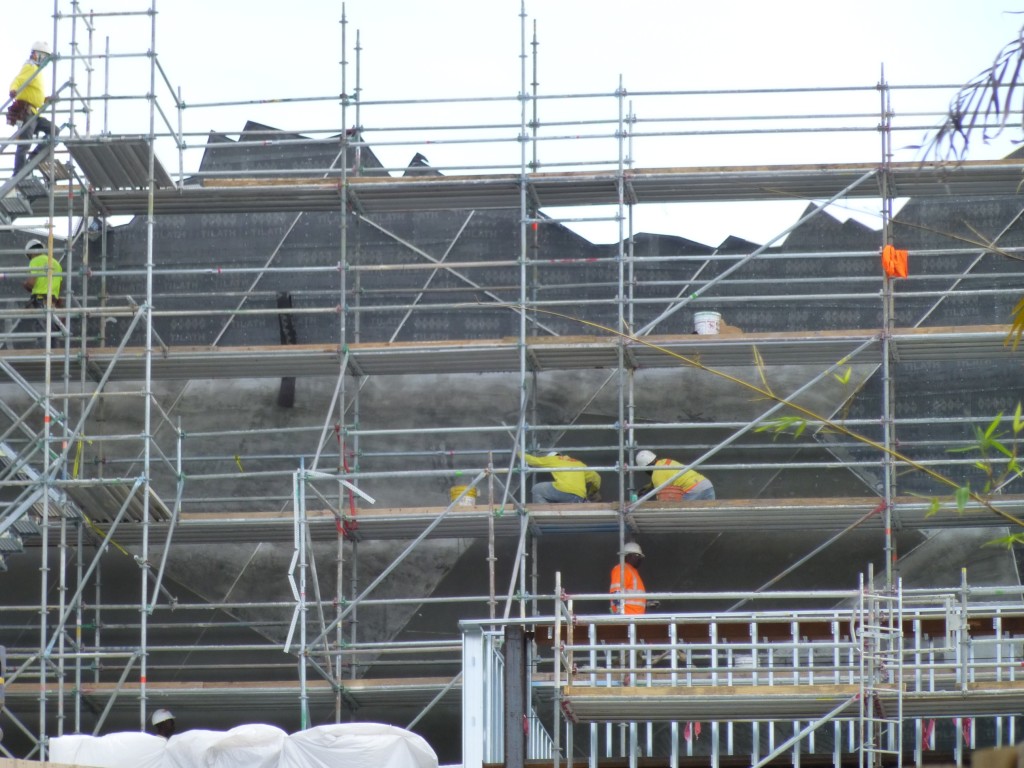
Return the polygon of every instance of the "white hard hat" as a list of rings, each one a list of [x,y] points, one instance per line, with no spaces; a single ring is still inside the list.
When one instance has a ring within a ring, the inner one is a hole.
[[[38,252],[43,252],[47,251],[47,246],[41,241],[37,239],[32,239],[26,243],[24,251],[25,251],[26,256],[30,256]]]
[[[556,451],[551,451],[546,454],[546,457],[554,457],[559,455],[560,454]]]
[[[52,55],[52,47],[48,41],[39,40],[33,43],[31,49],[33,51],[44,53],[48,55]]]
[[[174,715],[167,709],[157,709],[152,715],[151,720],[153,727],[163,722],[174,719]]]
[[[640,466],[647,466],[653,463],[657,458],[654,452],[645,449],[640,451],[636,454],[636,464]]]
[[[639,544],[635,542],[629,542],[624,545],[622,553],[623,555],[627,555],[634,554],[644,557],[642,550]]]

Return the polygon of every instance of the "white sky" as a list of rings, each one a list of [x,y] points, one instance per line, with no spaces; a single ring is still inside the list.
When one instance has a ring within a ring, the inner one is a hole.
[[[999,49],[1015,38],[1024,19],[1009,2],[998,0],[864,0],[849,4],[820,0],[717,0],[701,4],[684,0],[528,0],[527,51],[537,23],[539,92],[546,96],[576,93],[605,94],[599,99],[541,101],[541,121],[615,120],[619,105],[611,95],[621,82],[628,92],[858,86],[866,90],[831,96],[756,97],[630,96],[626,103],[642,121],[655,117],[835,113],[864,115],[838,122],[868,128],[855,133],[817,132],[785,138],[769,135],[634,140],[634,167],[773,164],[793,162],[875,162],[881,156],[875,126],[880,97],[872,91],[883,67],[891,86],[962,83],[990,64]],[[334,95],[341,91],[342,8],[347,17],[347,90],[356,86],[356,32],[361,46],[358,71],[363,107],[360,117],[376,153],[388,166],[404,166],[416,151],[450,174],[475,165],[515,166],[519,161],[518,134],[522,31],[520,0],[218,0],[159,0],[155,50],[166,75],[188,104]],[[762,243],[793,222],[806,205],[805,200],[746,206],[681,205],[638,207],[635,230],[676,234],[713,245],[731,233]],[[336,101],[309,104],[261,104],[230,108],[191,108],[184,111],[185,132],[238,131],[247,119],[297,131],[338,131],[343,119]],[[17,24],[0,24],[0,68],[14,77],[34,39],[52,39],[54,3],[49,0],[17,2]],[[538,147],[541,170],[556,170],[559,163],[613,162],[619,152],[609,123],[597,128],[584,125],[545,128],[552,137],[599,133],[602,139],[546,141]],[[136,55],[150,48],[149,21],[141,17],[95,19],[93,50]],[[942,112],[951,91],[892,91],[897,124],[935,124],[937,117],[912,117],[913,112]],[[111,93],[140,96],[147,90],[148,68],[142,58],[116,59],[109,76]],[[114,133],[145,131],[149,115],[141,101],[112,103],[109,124]],[[430,126],[459,124],[510,124],[504,129],[471,133],[449,130],[390,133],[373,130],[382,125]],[[150,0],[89,0],[78,7],[96,12],[148,10]],[[383,107],[373,101],[508,97],[485,105],[436,104]],[[572,226],[596,241],[614,241],[618,230],[609,223],[577,224]],[[1006,140],[988,148],[977,142],[971,158],[1000,157],[1012,148]],[[637,132],[679,131],[680,124],[639,123]],[[69,51],[71,25],[63,20],[58,31],[58,51]],[[167,144],[158,151],[163,164],[174,173],[179,161]],[[93,73],[92,93],[103,93],[106,74],[100,66]],[[895,135],[896,148],[921,140],[917,131]],[[443,143],[472,136],[494,139],[485,144]],[[708,130],[723,122],[683,123],[686,130]],[[877,226],[875,215],[834,210]],[[92,117],[93,134],[104,128],[101,110]],[[170,111],[171,103],[161,83],[157,99]],[[89,45],[84,25],[77,32],[81,50]],[[80,92],[88,88],[82,68],[76,74]],[[68,13],[71,0],[59,0],[58,9]],[[194,169],[197,160],[191,152],[184,169]],[[898,153],[896,159],[915,159],[910,150]],[[603,216],[596,208],[581,215]],[[62,82],[70,71],[57,69]]]

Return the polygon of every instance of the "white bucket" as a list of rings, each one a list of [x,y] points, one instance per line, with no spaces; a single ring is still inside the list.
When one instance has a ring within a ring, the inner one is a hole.
[[[701,335],[714,335],[720,333],[720,328],[721,314],[713,311],[702,311],[694,313],[694,329],[696,334]]]

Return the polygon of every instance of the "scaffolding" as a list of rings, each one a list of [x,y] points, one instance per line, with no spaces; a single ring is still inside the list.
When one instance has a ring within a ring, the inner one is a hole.
[[[1000,591],[962,587],[945,590],[875,588],[869,576],[855,591],[824,592],[663,594],[663,599],[716,604],[728,599],[755,603],[751,611],[695,610],[638,616],[600,615],[590,605],[607,600],[607,595],[551,595],[552,610],[528,619],[536,641],[526,662],[534,699],[554,708],[553,746],[573,756],[577,738],[587,745],[582,762],[595,766],[612,759],[632,765],[651,759],[673,766],[700,753],[714,766],[740,757],[754,766],[768,765],[786,752],[796,762],[820,760],[829,765],[899,765],[903,754],[916,765],[926,761],[937,720],[957,715],[953,749],[957,765],[976,744],[974,723],[990,717],[1011,742],[1015,739],[1015,719],[1024,689],[1017,675],[1021,650],[1017,627],[1023,616],[1020,605],[1007,605]],[[466,765],[494,762],[494,749],[509,732],[493,726],[502,719],[502,667],[506,634],[484,621],[464,622],[463,736]],[[530,744],[527,756],[542,760],[542,747]]]
[[[28,218],[64,267],[65,306],[26,311],[16,289],[3,295],[0,560],[14,568],[39,554],[38,596],[0,604],[7,669],[3,712],[24,756],[43,756],[52,734],[143,727],[157,705],[306,727],[321,719],[410,711],[409,728],[462,706],[464,763],[501,762],[509,745],[481,738],[503,715],[497,652],[510,625],[553,634],[550,673],[529,676],[530,755],[554,761],[663,757],[678,765],[683,733],[688,756],[734,754],[734,722],[751,722],[751,759],[817,753],[815,730],[830,723],[833,763],[921,764],[937,717],[958,717],[953,753],[962,760],[967,719],[986,716],[986,740],[1013,741],[1020,590],[1006,589],[977,608],[998,627],[994,641],[972,637],[966,585],[946,602],[941,643],[919,628],[932,619],[900,586],[900,535],[1020,524],[1024,511],[1005,457],[981,461],[1005,481],[999,496],[955,494],[976,476],[970,429],[1013,408],[990,397],[974,410],[957,402],[938,415],[897,408],[899,370],[963,374],[970,360],[979,386],[1015,366],[1004,322],[1021,289],[1018,186],[1023,163],[1014,158],[950,164],[898,158],[892,136],[920,135],[945,116],[939,108],[894,110],[885,78],[862,88],[660,93],[540,94],[524,5],[519,95],[482,98],[465,124],[437,125],[440,110],[465,100],[402,102],[411,117],[388,125],[395,103],[363,99],[342,10],[339,126],[293,134],[252,123],[231,136],[184,130],[194,109],[253,109],[257,102],[186,103],[159,62],[155,0],[132,12],[84,11],[76,0],[55,0],[47,150],[0,187],[5,250],[20,255]],[[546,613],[540,546],[555,537],[604,536],[615,552],[628,540],[747,533],[827,535],[819,546],[782,563],[759,590],[663,593],[662,600],[741,601],[720,615],[676,613],[633,624],[591,615],[585,640],[560,588]],[[646,250],[633,225],[637,208],[672,203],[780,202],[814,203],[766,244],[727,242],[715,249],[680,241]],[[205,383],[279,380],[278,405],[293,407],[296,380],[327,381],[315,407],[285,422],[239,426],[203,419]],[[778,593],[770,588],[837,541],[867,534],[882,575],[857,591]],[[558,448],[579,456],[606,479],[604,501],[570,505],[531,504],[522,452]],[[236,215],[259,233],[263,253],[222,263],[176,254],[166,220]],[[713,476],[753,478],[712,501],[678,505],[646,489],[634,453],[645,446]],[[144,134],[110,134],[106,110],[121,94],[93,93],[93,73],[123,59],[147,61]],[[950,202],[981,196],[999,229],[969,238],[893,212],[896,199]],[[199,563],[195,583],[169,585],[174,554],[242,543],[254,547],[226,590],[210,599]],[[823,222],[831,206],[880,200],[880,229],[871,247]],[[486,587],[432,594],[472,538],[486,543]],[[96,52],[98,29],[109,16],[141,25],[150,48],[132,53]],[[251,563],[278,546],[287,556],[279,588],[232,597]],[[878,273],[878,250],[918,234],[915,262],[930,266],[899,282]],[[649,695],[607,697],[621,674],[684,689],[665,712]],[[407,397],[428,398],[426,379],[464,393],[462,406],[394,417]],[[429,145],[458,162],[387,167],[374,152]],[[810,156],[802,138],[814,132],[840,136],[855,163]],[[705,309],[751,320],[717,335],[693,335],[690,315]],[[913,710],[911,693],[945,690],[949,654],[958,654],[958,698]],[[739,136],[787,165],[718,164]],[[401,572],[407,585],[432,544],[444,566],[406,595],[387,591]],[[568,227],[601,222],[615,228],[615,244],[583,248]],[[707,417],[686,412],[687,400],[716,397],[725,385],[744,393]],[[759,703],[733,685],[757,683],[763,653],[769,680],[793,678]],[[828,616],[739,607],[790,598],[828,607]],[[424,641],[398,631],[419,612],[438,617],[439,629]],[[679,139],[697,145],[701,166],[636,160],[671,157]],[[849,245],[786,245],[812,228]],[[755,628],[780,622],[792,630],[779,649]],[[699,746],[693,728],[717,706],[711,737]],[[327,242],[311,243],[312,217],[333,230]],[[829,624],[826,640],[799,632],[805,621]],[[824,680],[838,690],[831,698],[797,688]],[[669,750],[657,753],[657,722],[669,723]],[[643,628],[667,626],[668,640],[651,644]],[[722,625],[752,628],[739,648]],[[763,113],[769,96],[794,111]],[[689,701],[692,686],[725,688]],[[779,477],[801,492],[770,493]],[[603,626],[627,632],[609,645]],[[694,643],[689,624],[712,634]],[[316,258],[284,258],[308,247]],[[118,583],[128,563],[134,586]],[[199,147],[203,163],[185,169]]]

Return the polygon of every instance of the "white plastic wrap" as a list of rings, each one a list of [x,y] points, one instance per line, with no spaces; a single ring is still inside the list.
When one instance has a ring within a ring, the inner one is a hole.
[[[415,734],[393,726],[371,723],[346,723],[320,726],[290,735],[273,726],[261,724],[242,725],[229,731],[189,730],[173,736],[170,740],[142,732],[115,733],[100,737],[69,735],[51,739],[50,758],[52,762],[104,768],[439,768],[436,754],[425,740]]]
[[[169,739],[165,741],[165,758],[161,768],[205,768],[205,754],[223,737],[225,732],[199,729],[193,729],[176,734]]]
[[[394,726],[371,723],[346,723],[325,725],[292,734],[285,740],[279,768],[399,768],[437,768],[438,761],[436,754],[426,741],[416,734]]]
[[[54,762],[101,768],[164,768],[165,739],[143,732],[119,732],[98,737],[75,735],[55,737],[50,740],[50,760]]]
[[[265,724],[248,724],[231,729],[222,735],[223,737],[211,745],[206,752],[203,768],[278,768],[284,742],[287,737],[286,732],[276,727]]]
[[[50,756],[50,761],[55,763],[72,764],[82,741],[95,738],[90,736],[81,734],[74,734],[55,737],[51,737],[49,744]]]

